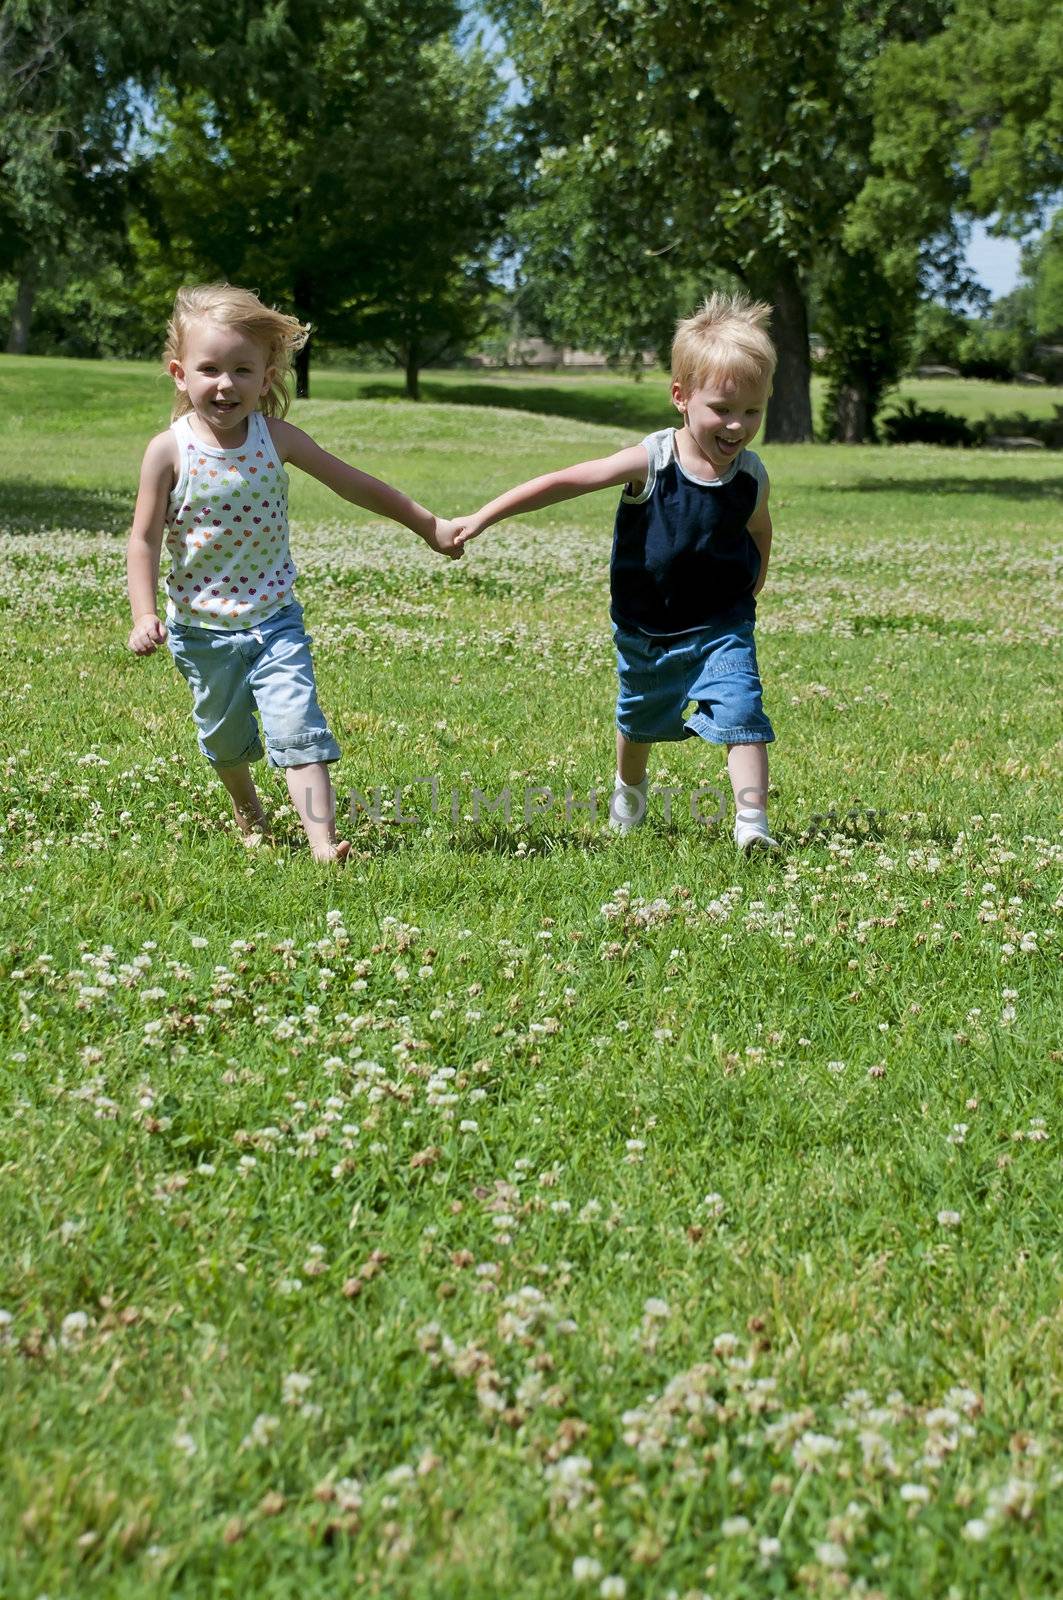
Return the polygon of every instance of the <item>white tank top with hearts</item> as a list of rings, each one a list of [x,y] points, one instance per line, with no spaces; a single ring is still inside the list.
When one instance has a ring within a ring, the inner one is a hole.
[[[271,439],[264,415],[256,411],[249,416],[246,443],[233,450],[205,444],[194,435],[188,414],[173,422],[181,467],[168,503],[166,545],[172,563],[166,581],[168,621],[223,631],[253,628],[292,600],[296,572],[289,553],[287,502],[288,475]]]

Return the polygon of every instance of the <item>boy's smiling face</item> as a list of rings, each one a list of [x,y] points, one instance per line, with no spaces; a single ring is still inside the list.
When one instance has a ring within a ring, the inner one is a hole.
[[[766,381],[737,381],[709,374],[697,388],[685,391],[677,379],[672,386],[672,399],[683,418],[686,431],[700,455],[719,472],[725,471],[744,447],[750,443],[760,428],[768,399],[769,387]]]

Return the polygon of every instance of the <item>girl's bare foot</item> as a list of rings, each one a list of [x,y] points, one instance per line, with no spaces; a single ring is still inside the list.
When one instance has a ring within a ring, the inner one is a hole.
[[[243,832],[242,841],[245,848],[250,851],[272,848],[275,843],[264,818],[261,827],[247,832]]]
[[[351,847],[350,842],[345,839],[312,846],[314,858],[319,861],[341,865],[345,864],[350,853]]]

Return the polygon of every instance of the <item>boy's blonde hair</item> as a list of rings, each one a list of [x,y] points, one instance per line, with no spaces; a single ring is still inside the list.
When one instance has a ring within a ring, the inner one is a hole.
[[[206,319],[240,330],[262,346],[266,355],[266,365],[275,369],[274,381],[260,403],[260,410],[268,417],[284,417],[290,404],[287,382],[294,354],[306,343],[311,329],[296,318],[266,306],[253,292],[224,282],[201,285],[183,286],[177,291],[163,355],[164,365],[181,360],[191,323]],[[192,410],[188,394],[177,390],[172,411],[172,420]]]
[[[731,381],[738,385],[763,383],[770,392],[777,359],[776,350],[765,328],[773,312],[770,304],[754,301],[745,295],[716,292],[703,301],[696,314],[678,321],[671,353],[672,377],[686,395],[703,386],[710,377]]]

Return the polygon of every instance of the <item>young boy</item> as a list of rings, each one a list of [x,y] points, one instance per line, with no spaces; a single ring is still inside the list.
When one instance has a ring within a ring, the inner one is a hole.
[[[672,348],[672,400],[683,422],[605,458],[576,464],[511,489],[463,519],[455,543],[461,546],[503,517],[538,509],[601,488],[625,485],[616,516],[611,563],[611,615],[618,659],[617,772],[610,808],[610,824],[624,835],[643,822],[647,807],[647,765],[652,744],[695,736],[728,747],[728,770],[736,802],[735,842],[745,853],[777,847],[767,823],[768,766],[765,746],[775,735],[762,707],[754,640],[755,596],[764,585],[772,541],[766,471],[749,446],[761,424],[776,364],[775,350],[765,329],[772,308],[740,296],[713,294],[695,315],[679,322]],[[685,721],[682,713],[691,700],[697,707]]]

